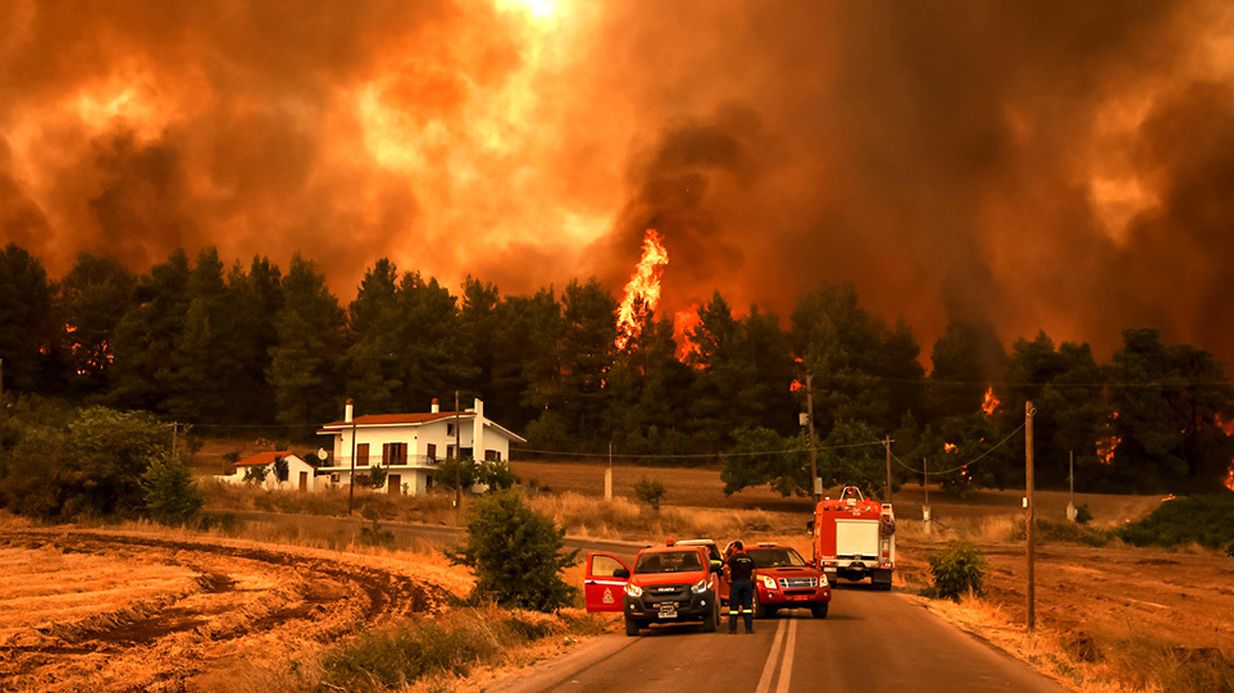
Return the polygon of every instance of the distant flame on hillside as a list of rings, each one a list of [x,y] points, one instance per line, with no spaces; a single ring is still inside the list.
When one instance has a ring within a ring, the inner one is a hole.
[[[943,446],[945,453],[955,453],[958,448],[957,444],[946,442],[944,442]]]
[[[660,234],[654,229],[648,229],[645,234],[642,246],[642,256],[624,290],[624,295],[617,311],[617,336],[614,345],[620,350],[626,348],[630,341],[638,337],[641,333],[645,319],[655,309],[660,297],[660,281],[663,269],[669,263],[669,256]]]
[[[1222,429],[1227,436],[1234,436],[1234,419],[1223,421],[1222,417],[1218,415],[1215,421],[1218,427]],[[1234,459],[1232,459],[1228,468],[1226,478],[1224,482],[1225,487],[1230,491],[1234,491]]]
[[[1121,436],[1111,434],[1096,441],[1096,455],[1101,463],[1108,465],[1114,462],[1116,449],[1121,444],[1122,440]],[[1110,416],[1106,424],[1107,428],[1112,428],[1114,422],[1118,419],[1119,415],[1118,411],[1113,411]]]
[[[994,391],[992,386],[986,390],[981,407],[986,416],[992,416],[997,410],[1001,402],[995,395]]]

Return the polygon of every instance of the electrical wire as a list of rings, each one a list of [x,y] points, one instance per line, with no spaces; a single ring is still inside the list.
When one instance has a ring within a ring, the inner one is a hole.
[[[937,471],[928,471],[911,467],[898,458],[893,452],[891,455],[892,459],[905,468],[917,474],[929,476],[935,476],[949,474],[958,471],[978,462],[988,456],[1011,440],[1011,439],[1025,427],[1023,423],[998,443],[973,459],[964,464],[948,469]]]
[[[631,459],[699,459],[725,457],[742,457],[780,454],[826,450],[845,449],[884,445],[883,440],[870,442],[834,445],[822,445],[811,448],[807,447],[798,447],[765,451],[734,452],[690,453],[637,454],[628,454],[612,453],[612,458]],[[533,454],[578,457],[599,458],[608,459],[610,453],[593,453],[545,450],[527,448],[512,448],[511,454],[516,452]]]

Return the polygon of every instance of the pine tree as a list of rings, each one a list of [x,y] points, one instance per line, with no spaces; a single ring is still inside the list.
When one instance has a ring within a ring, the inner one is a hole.
[[[326,288],[324,277],[312,262],[305,260],[298,254],[293,257],[286,279],[283,283],[283,305],[274,321],[279,343],[270,350],[271,362],[269,378],[278,406],[278,421],[289,426],[300,426],[328,421],[337,408],[341,389],[337,374],[342,354],[344,314],[336,299]]]

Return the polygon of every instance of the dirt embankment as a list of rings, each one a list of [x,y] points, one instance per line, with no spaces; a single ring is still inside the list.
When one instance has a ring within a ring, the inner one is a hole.
[[[0,532],[0,559],[7,568],[0,580],[0,680],[6,690],[183,690],[188,688],[233,689],[249,687],[260,671],[292,668],[331,643],[365,626],[410,613],[440,611],[449,597],[449,589],[413,568],[378,559],[306,549],[275,549],[246,542],[196,539],[121,532],[25,529]]]

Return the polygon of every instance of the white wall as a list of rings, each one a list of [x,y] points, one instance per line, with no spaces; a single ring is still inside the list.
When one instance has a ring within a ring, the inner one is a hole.
[[[295,455],[290,455],[285,458],[288,468],[288,477],[286,481],[280,482],[277,476],[274,463],[266,465],[266,477],[261,487],[270,490],[282,490],[299,491],[300,472],[306,473],[306,491],[313,491],[317,489],[317,481],[314,468],[302,459]],[[213,477],[219,481],[230,484],[245,485],[245,477],[248,466],[236,468],[235,472],[230,475],[220,475]]]

